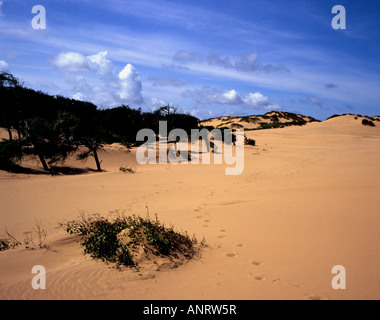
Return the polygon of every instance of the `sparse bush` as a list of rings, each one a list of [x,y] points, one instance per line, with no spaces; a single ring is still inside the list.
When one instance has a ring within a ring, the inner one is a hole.
[[[244,128],[244,126],[238,123],[233,123],[232,125],[231,123],[231,128]]]
[[[247,116],[243,117],[238,121],[242,122],[255,123],[259,121],[260,121],[260,119],[256,117],[252,116]]]
[[[244,141],[245,145],[249,145],[254,146],[257,144],[255,144],[255,140],[248,138],[245,136]]]
[[[120,167],[119,170],[125,173],[131,173],[133,174],[137,172],[132,168],[128,167],[127,167]]]
[[[363,125],[372,126],[370,127],[375,127],[375,125],[372,121],[367,119],[363,119],[362,122]]]
[[[157,256],[169,256],[176,257],[178,253],[183,255],[187,258],[191,258],[195,252],[194,245],[197,241],[193,236],[192,240],[188,235],[175,232],[172,227],[167,228],[159,223],[157,216],[155,222],[148,218],[145,219],[137,216],[121,217],[112,222],[103,218],[91,219],[82,217],[82,220],[70,222],[65,225],[67,233],[78,235],[81,239],[81,244],[84,248],[84,254],[89,254],[94,258],[113,263],[117,266],[136,267],[137,263],[134,260],[134,253],[141,248],[146,252],[148,251]],[[121,235],[127,238],[127,241],[121,241]]]
[[[0,251],[6,250],[10,248],[10,244],[8,239],[4,238],[0,238]]]
[[[35,223],[36,228],[34,230],[38,237],[38,246],[41,248],[46,248],[46,244],[44,242],[46,238],[47,234],[47,232],[45,228],[43,228],[41,221],[40,221],[36,219],[36,225]]]
[[[278,123],[279,121],[279,119],[277,115],[272,115],[271,117],[271,121],[274,123]]]
[[[15,248],[17,246],[21,244],[15,237],[6,230],[4,235],[0,238],[0,251],[6,250],[11,248]]]

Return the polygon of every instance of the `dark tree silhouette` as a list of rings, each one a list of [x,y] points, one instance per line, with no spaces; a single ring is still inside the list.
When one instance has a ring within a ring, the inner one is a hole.
[[[8,142],[15,142],[12,144],[2,143],[0,149],[0,160],[4,166],[16,162],[21,159],[23,155],[32,155],[38,158],[46,171],[57,163],[63,163],[71,153],[79,151],[77,158],[83,160],[90,156],[94,157],[97,170],[102,171],[99,151],[105,143],[119,142],[128,146],[136,143],[136,134],[141,129],[148,128],[158,132],[159,126],[159,121],[168,121],[168,131],[180,127],[190,134],[190,130],[198,127],[198,119],[186,114],[180,114],[177,109],[170,105],[158,109],[152,112],[144,112],[140,109],[133,109],[125,105],[108,109],[99,109],[92,103],[70,99],[62,96],[54,96],[25,87],[18,79],[11,74],[4,72],[0,72],[0,127],[4,127],[8,131],[9,137]],[[12,130],[16,130],[18,134],[18,140],[12,135]]]
[[[21,112],[19,102],[17,99],[17,95],[18,89],[22,87],[18,79],[11,74],[4,72],[0,72],[0,94],[1,98],[0,113],[0,126],[6,128],[8,132],[9,136],[9,140],[13,140],[12,129],[16,129],[19,133],[21,118]]]
[[[25,146],[23,151],[27,154],[33,155],[38,157],[45,171],[50,171],[49,166],[59,163],[63,163],[69,155],[76,151],[76,145],[69,141],[62,131],[59,130],[59,124],[53,123],[49,123],[46,119],[40,118],[34,118],[26,123],[24,142]]]
[[[4,140],[0,142],[0,169],[10,170],[11,169],[15,167],[17,162],[21,161],[22,157],[22,146],[20,142],[21,141],[13,140]]]
[[[90,156],[94,157],[95,163],[96,163],[97,171],[102,171],[101,165],[101,161],[99,159],[98,154],[98,150],[104,146],[93,139],[88,138],[81,141],[81,142],[86,148],[87,146],[87,150],[78,153],[77,158],[79,160],[84,160],[88,158]]]

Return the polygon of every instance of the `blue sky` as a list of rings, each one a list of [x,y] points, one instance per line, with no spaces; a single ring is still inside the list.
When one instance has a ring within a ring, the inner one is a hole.
[[[323,120],[330,115],[346,113],[380,115],[380,2],[368,0],[357,1],[303,0],[221,0],[217,1],[205,0],[177,1],[143,0],[126,1],[106,0],[99,2],[84,0],[37,1],[23,0],[0,0],[0,70],[10,72],[22,80],[26,86],[52,94],[60,94],[72,98],[90,101],[102,108],[113,107],[124,104],[149,110],[168,104],[176,106],[180,111],[190,113],[201,119],[225,115],[240,115],[261,114],[274,109],[305,114]],[[331,23],[334,16],[330,11],[337,4],[344,6],[346,11],[346,29],[333,30]],[[36,15],[31,12],[34,5],[42,5],[46,10],[46,29],[33,29],[31,22]]]

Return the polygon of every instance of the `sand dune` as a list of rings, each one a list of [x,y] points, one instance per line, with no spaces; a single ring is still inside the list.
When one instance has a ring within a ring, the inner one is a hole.
[[[243,128],[249,130],[261,129],[273,126],[274,127],[283,127],[302,123],[303,124],[319,121],[311,117],[299,114],[277,111],[267,112],[267,113],[263,115],[254,115],[242,117],[236,116],[228,116],[208,119],[200,122],[200,125],[207,127],[236,129]]]
[[[120,145],[108,146],[100,155],[105,172],[58,176],[8,173],[0,170],[0,234],[6,229],[22,242],[29,231],[36,243],[35,224],[38,219],[47,231],[46,248],[26,249],[24,245],[0,253],[0,299],[380,299],[379,211],[380,203],[380,122],[375,122],[376,127],[362,126],[360,117],[348,115],[301,126],[264,130],[245,131],[248,138],[256,139],[256,146],[245,146],[245,167],[242,175],[228,177],[224,173],[225,165],[170,165],[137,165],[134,148],[130,153]],[[205,237],[208,246],[202,249],[200,256],[175,269],[142,272],[122,271],[83,255],[81,246],[60,227],[59,223],[78,218],[80,211],[112,218],[120,213],[146,216],[147,208],[151,214],[157,213],[160,220],[199,238]],[[332,267],[339,264],[346,268],[346,290],[334,290],[331,285]],[[46,290],[34,290],[30,284],[34,275],[30,272],[35,264],[46,267]],[[72,159],[66,165],[81,168],[96,168],[90,158],[85,164]],[[134,167],[136,174],[129,174],[119,171],[120,166]],[[36,168],[38,164],[30,160],[29,165]]]

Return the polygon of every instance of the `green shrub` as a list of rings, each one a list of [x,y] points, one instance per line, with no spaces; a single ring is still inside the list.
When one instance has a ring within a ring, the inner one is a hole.
[[[156,221],[135,216],[119,218],[112,222],[104,218],[92,219],[87,219],[82,216],[82,220],[70,222],[65,225],[66,231],[70,234],[80,235],[81,244],[84,248],[84,254],[89,254],[94,258],[113,263],[119,266],[135,267],[137,264],[134,260],[133,254],[139,247],[143,248],[145,252],[149,251],[155,255],[177,257],[177,254],[182,254],[187,258],[191,258],[195,252],[194,245],[197,241],[193,236],[192,240],[187,234],[176,233],[172,228],[167,228],[160,224],[156,216]],[[119,239],[121,234],[127,237],[128,241],[124,242]]]

